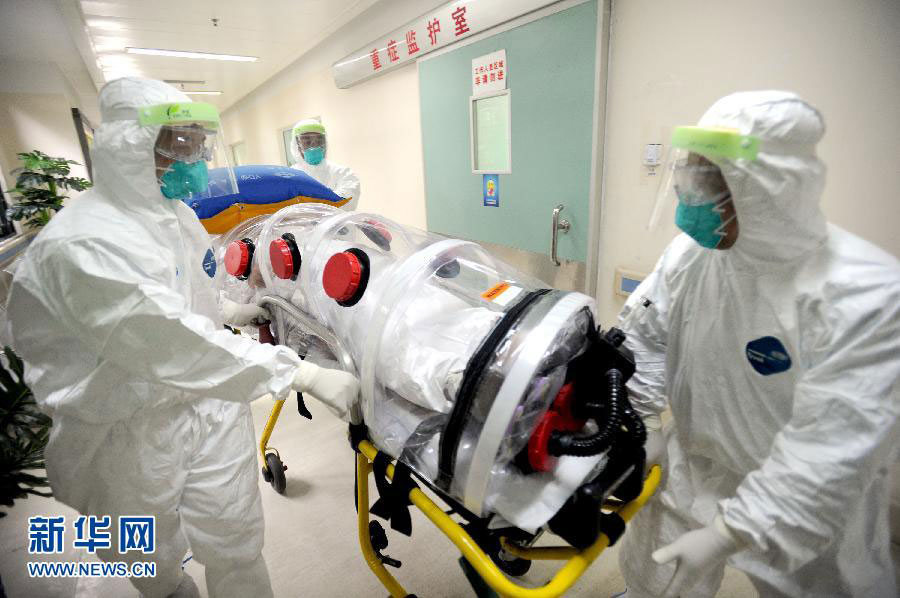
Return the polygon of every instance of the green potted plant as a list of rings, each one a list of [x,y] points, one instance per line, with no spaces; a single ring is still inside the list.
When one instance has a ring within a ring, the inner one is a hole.
[[[39,496],[51,496],[50,492],[43,492],[37,489],[49,487],[48,479],[39,473],[44,469],[44,448],[50,435],[51,418],[39,410],[33,395],[23,379],[24,363],[9,347],[3,347],[4,359],[0,364],[0,505],[11,508],[15,499],[27,498],[30,493]],[[6,513],[0,511],[0,517],[5,517]]]
[[[16,175],[16,185],[8,193],[20,195],[18,201],[9,208],[8,215],[11,220],[24,221],[27,228],[38,228],[45,225],[51,218],[53,213],[63,208],[63,202],[68,196],[60,193],[64,190],[73,189],[79,191],[89,188],[92,184],[87,179],[70,176],[70,165],[78,162],[59,157],[51,157],[37,150],[27,153],[18,153],[17,156],[24,162],[24,166],[13,170],[11,174]]]
[[[44,449],[50,434],[51,418],[39,410],[35,398],[23,378],[24,364],[8,345],[3,351],[5,358],[0,363],[0,505],[12,508],[14,500],[25,498],[30,494],[49,497],[51,493],[37,490],[49,486],[47,478],[40,474],[44,467]],[[7,515],[0,510],[0,518]]]
[[[11,508],[15,499],[27,498],[29,494],[50,497],[51,493],[37,489],[50,486],[47,478],[40,473],[44,468],[44,449],[47,443],[52,422],[49,416],[39,411],[31,389],[25,384],[23,375],[24,367],[23,362],[7,345],[0,360],[0,505]],[[7,596],[0,578],[0,598]],[[0,519],[7,514],[0,510]]]

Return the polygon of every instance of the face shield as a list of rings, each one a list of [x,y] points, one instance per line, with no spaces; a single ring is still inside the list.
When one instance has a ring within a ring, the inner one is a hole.
[[[159,125],[160,129],[154,148],[155,169],[162,194],[167,198],[187,201],[237,194],[237,184],[229,163],[217,109],[209,103],[165,103],[139,109],[139,123],[144,126]],[[219,166],[211,172],[209,166]]]
[[[685,126],[674,129],[670,150],[648,228],[654,231],[664,222],[674,217],[675,224],[702,246],[711,249],[728,249],[737,240],[738,222],[732,196],[719,165],[729,160],[755,160],[760,142],[756,138],[744,135],[732,129]]]
[[[326,151],[326,140],[324,127],[319,123],[312,122],[299,125],[293,129],[293,137],[296,148],[308,164],[317,165],[324,159]]]

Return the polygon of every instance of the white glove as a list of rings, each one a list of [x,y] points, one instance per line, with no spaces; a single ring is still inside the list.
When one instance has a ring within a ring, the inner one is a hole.
[[[296,371],[292,386],[295,391],[311,394],[315,398],[324,403],[332,413],[343,420],[348,421],[350,408],[357,400],[359,393],[359,382],[355,376],[342,370],[324,368],[303,360]]]
[[[224,323],[235,327],[240,327],[252,324],[257,325],[261,325],[271,320],[271,316],[266,309],[254,304],[242,304],[222,298],[222,311]]]
[[[643,472],[645,476],[651,467],[655,465],[665,466],[667,462],[667,446],[665,436],[661,428],[661,421],[659,415],[644,416],[643,420],[647,434],[645,445],[646,458]]]
[[[652,557],[656,563],[663,564],[677,559],[675,572],[664,593],[664,598],[676,598],[688,595],[705,574],[723,562],[732,554],[740,549],[739,541],[723,522],[721,516],[717,516],[713,523],[703,528],[686,533],[670,544],[653,552]]]

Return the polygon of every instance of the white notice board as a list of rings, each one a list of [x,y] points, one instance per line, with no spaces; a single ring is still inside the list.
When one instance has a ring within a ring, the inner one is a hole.
[[[476,58],[472,60],[472,96],[486,95],[507,88],[508,70],[505,48]]]

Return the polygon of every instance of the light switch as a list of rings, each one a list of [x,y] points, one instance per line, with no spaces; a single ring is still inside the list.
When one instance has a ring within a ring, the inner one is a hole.
[[[647,274],[634,271],[617,268],[615,272],[614,292],[618,295],[626,297],[636,290],[640,283],[646,278]]]

